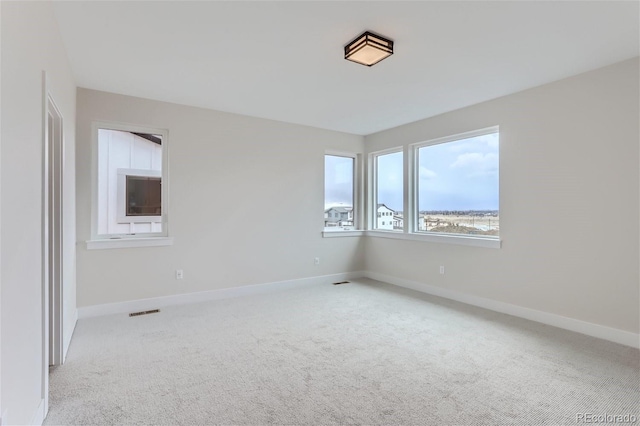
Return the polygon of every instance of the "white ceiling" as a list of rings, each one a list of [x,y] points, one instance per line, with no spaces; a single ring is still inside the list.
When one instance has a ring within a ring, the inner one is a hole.
[[[54,6],[77,86],[365,135],[577,74],[639,55],[639,2],[574,2],[570,1],[522,2],[353,1],[223,2],[147,1],[74,1],[56,2]],[[395,40],[395,55],[370,68],[343,60],[343,46],[366,29]]]

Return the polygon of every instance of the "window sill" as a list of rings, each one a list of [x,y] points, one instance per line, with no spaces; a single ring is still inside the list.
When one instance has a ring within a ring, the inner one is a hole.
[[[365,231],[361,230],[324,230],[322,233],[323,238],[349,237],[361,236],[365,234]]]
[[[86,241],[86,247],[88,250],[103,249],[130,248],[141,247],[145,247],[168,246],[173,244],[173,237],[147,237],[145,238],[121,238],[99,239]]]
[[[501,240],[499,239],[478,237],[474,236],[455,235],[433,234],[403,233],[398,231],[386,231],[368,230],[365,235],[375,237],[416,241],[440,243],[480,247],[499,249],[501,248]]]

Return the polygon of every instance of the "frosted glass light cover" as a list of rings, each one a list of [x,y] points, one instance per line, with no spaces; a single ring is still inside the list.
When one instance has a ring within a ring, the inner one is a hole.
[[[371,66],[393,54],[393,41],[381,37],[369,32],[366,32],[357,37],[345,47],[345,59],[368,66]]]

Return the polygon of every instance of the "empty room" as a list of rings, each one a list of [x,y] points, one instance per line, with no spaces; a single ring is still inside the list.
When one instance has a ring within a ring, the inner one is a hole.
[[[327,425],[490,425],[637,424],[640,420],[640,7],[639,1],[0,1],[0,425]]]

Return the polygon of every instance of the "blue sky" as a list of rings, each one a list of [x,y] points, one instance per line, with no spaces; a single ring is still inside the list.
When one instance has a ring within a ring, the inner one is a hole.
[[[498,176],[499,168],[499,135],[495,133],[446,143],[419,148],[418,159],[419,174],[418,191],[418,200],[419,210],[499,210]]]
[[[495,133],[441,144],[422,147],[418,151],[418,205],[420,210],[499,210],[498,176],[499,168],[499,135]],[[378,201],[397,211],[403,211],[403,152],[377,156],[378,182]],[[344,157],[327,156],[325,164],[325,208],[336,204],[351,205],[352,194],[353,159]]]
[[[377,186],[378,190],[377,195],[377,203],[385,205],[395,211],[403,211],[403,152],[397,152],[389,154],[381,155],[377,157],[377,165],[378,175]]]

